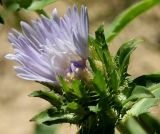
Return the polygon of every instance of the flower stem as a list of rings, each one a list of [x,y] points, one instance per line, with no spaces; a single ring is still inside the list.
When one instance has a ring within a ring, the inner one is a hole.
[[[48,14],[47,14],[45,10],[41,9],[40,10],[36,10],[36,13],[39,15],[43,15],[48,18],[50,18]]]

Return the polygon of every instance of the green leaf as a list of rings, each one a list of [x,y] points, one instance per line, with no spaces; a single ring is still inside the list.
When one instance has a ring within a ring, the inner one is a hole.
[[[136,118],[129,118],[126,124],[126,126],[130,133],[128,134],[148,134],[146,132],[135,119]]]
[[[93,72],[95,73],[97,70],[96,64],[95,64],[94,60],[90,57],[89,56],[88,60],[90,64],[90,66]]]
[[[57,1],[58,0],[38,0],[40,1],[34,0],[31,5],[26,9],[34,11],[32,10],[40,10],[44,8],[46,6]]]
[[[160,0],[143,0],[141,1],[136,4],[135,4],[127,9],[123,12],[113,21],[109,27],[107,32],[106,33],[106,40],[107,42],[111,42],[120,32],[120,31],[124,29],[125,26],[135,18],[138,16],[151,8],[156,5],[159,4]]]
[[[149,114],[143,114],[138,117],[139,121],[142,125],[147,131],[148,133],[157,134],[160,132],[160,122],[155,118]]]
[[[59,107],[61,106],[63,102],[62,103],[62,99],[59,95],[52,91],[36,91],[32,92],[29,96],[34,97],[39,97],[49,102],[54,106]]]
[[[142,41],[140,40],[132,39],[134,40],[131,40],[127,42],[126,42],[121,46],[117,52],[116,56],[115,57],[115,61],[116,59],[117,66],[119,69],[121,80],[125,80],[124,79],[127,75],[127,71],[129,63],[130,57],[132,53],[135,49],[137,44],[138,44]]]
[[[119,75],[116,68],[114,61],[111,54],[110,54],[107,43],[106,44],[104,33],[104,29],[103,25],[99,27],[95,34],[96,34],[96,38],[94,46],[100,61],[102,61],[102,67],[109,80],[109,85],[112,89],[117,90],[120,82],[119,81]]]
[[[17,2],[20,6],[21,8],[25,8],[29,7],[32,3],[33,0],[17,0]]]
[[[97,42],[99,43],[100,47],[102,47],[102,49],[107,49],[108,51],[108,47],[106,43],[104,32],[104,25],[101,25],[96,31],[95,33]]]
[[[75,95],[79,97],[79,98],[83,97],[83,94],[81,89],[80,88],[81,82],[78,80],[74,80],[72,83],[72,88],[74,91]]]
[[[72,124],[76,123],[77,119],[76,121],[74,114],[72,114],[60,112],[55,111],[55,109],[51,110],[53,109],[48,109],[35,116],[30,120],[33,121],[34,121],[38,123],[39,124],[43,124],[41,123],[48,125],[58,124],[63,123],[72,123]],[[50,112],[54,113],[56,114],[51,114]]]
[[[93,81],[97,88],[96,89],[98,90],[96,90],[99,94],[103,94],[103,96],[106,90],[106,83],[104,77],[100,71],[97,71],[94,77]]]
[[[78,122],[75,116],[76,115],[69,113],[71,114],[62,114],[58,116],[52,117],[51,119],[44,122],[43,123],[47,125],[59,124],[66,123],[75,124],[79,124],[76,122]]]
[[[33,134],[55,134],[57,129],[58,125],[51,126],[47,126],[42,124],[36,124],[35,131],[35,133]]]
[[[131,96],[126,100],[125,100],[124,104],[128,102],[129,101],[142,98],[154,98],[155,96],[150,92],[152,91],[149,91],[146,87],[140,86],[136,86],[133,90]]]
[[[4,7],[9,7],[14,4],[18,3],[17,0],[2,0],[1,4],[2,3],[6,6]]]
[[[100,111],[100,107],[99,109],[98,105],[94,106],[88,106],[89,110],[92,112],[96,113],[96,114]]]
[[[60,76],[59,78],[60,84],[63,89],[64,92],[66,93],[71,91],[69,86],[67,82],[64,78]]]
[[[75,102],[70,102],[72,103],[68,103],[66,108],[68,112],[69,111],[71,113],[75,113],[76,115],[80,114],[81,115],[85,115],[85,111],[84,110],[79,104]]]
[[[149,109],[154,106],[158,104],[160,101],[160,84],[155,84],[149,87],[148,88],[149,92],[150,90],[151,92],[155,97],[156,98],[145,98],[141,99],[134,104],[131,109],[127,112],[129,116],[130,115],[137,116],[141,114],[149,112]]]
[[[54,93],[62,94],[62,90],[56,85],[49,83],[45,82],[41,82],[37,81],[36,82],[41,84],[48,88],[49,88],[49,90],[56,92]]]
[[[133,80],[134,83],[138,85],[147,86],[147,84],[156,83],[160,83],[160,74],[150,74],[148,75],[143,75],[138,77]]]
[[[41,112],[33,117],[30,121],[35,121],[39,124],[40,124],[51,119],[51,115],[52,117],[54,112],[54,115],[60,114],[57,112],[57,109],[53,107],[54,108],[50,108]]]
[[[140,86],[136,86],[133,90],[131,96],[130,96],[132,99],[137,98],[151,98],[155,97],[146,87]]]

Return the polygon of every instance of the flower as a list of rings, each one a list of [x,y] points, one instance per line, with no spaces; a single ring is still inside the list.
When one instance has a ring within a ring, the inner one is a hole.
[[[88,16],[87,7],[82,5],[81,9],[79,14],[78,9],[75,5],[71,8],[68,8],[66,13],[63,17],[59,17],[56,9],[53,10],[52,16],[51,20],[43,16],[39,19],[31,22],[33,23],[30,25],[25,22],[21,22],[22,34],[14,29],[9,33],[9,40],[12,45],[14,49],[15,54],[10,54],[6,55],[6,58],[17,62],[21,65],[14,67],[17,73],[17,76],[24,79],[37,81],[42,82],[57,83],[57,76],[60,75],[66,78],[68,73],[74,73],[75,75],[77,69],[84,70],[86,67],[86,60],[89,56],[88,43]]]

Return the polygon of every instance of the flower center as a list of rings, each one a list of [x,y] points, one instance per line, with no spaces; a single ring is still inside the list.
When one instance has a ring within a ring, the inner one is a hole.
[[[84,60],[75,61],[71,61],[70,67],[68,69],[68,73],[75,73],[77,69],[84,70],[86,67],[86,59],[82,59]]]
[[[75,61],[71,61],[70,66],[67,71],[68,72],[66,78],[67,80],[71,81],[78,78],[79,79],[85,79],[83,78],[86,72],[86,59],[82,59],[84,60]]]

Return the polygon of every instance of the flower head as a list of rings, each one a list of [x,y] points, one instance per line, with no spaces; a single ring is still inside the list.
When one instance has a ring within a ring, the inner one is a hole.
[[[79,14],[78,9],[75,5],[73,8],[69,8],[63,18],[58,17],[57,9],[54,9],[52,15],[52,19],[49,19],[43,16],[39,19],[31,22],[33,23],[30,25],[25,22],[21,22],[22,33],[19,32],[13,29],[9,34],[9,39],[14,49],[15,54],[9,54],[5,57],[11,60],[14,60],[21,65],[14,67],[16,71],[18,76],[24,79],[45,82],[56,83],[57,81],[56,77],[59,75],[66,77],[68,73],[75,73],[77,68],[82,70],[86,68],[86,60],[89,54],[88,47],[88,16],[87,7],[82,6]]]

